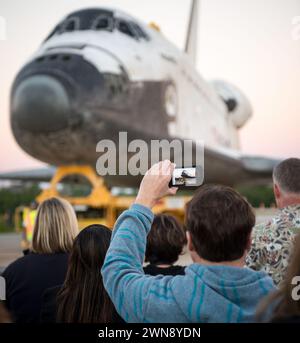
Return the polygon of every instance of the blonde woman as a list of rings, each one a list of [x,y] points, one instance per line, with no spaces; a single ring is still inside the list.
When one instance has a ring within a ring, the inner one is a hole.
[[[17,260],[8,266],[2,275],[6,281],[6,296],[7,300],[6,304],[8,309],[12,315],[14,321],[19,322],[39,322],[42,294],[46,289],[63,283],[65,278],[68,260],[68,255],[72,247],[74,240],[78,233],[78,224],[74,210],[70,203],[65,200],[58,198],[50,198],[39,205],[34,228],[31,253]]]

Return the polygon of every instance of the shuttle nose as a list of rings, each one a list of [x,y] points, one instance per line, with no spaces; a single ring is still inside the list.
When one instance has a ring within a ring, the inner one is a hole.
[[[67,128],[70,115],[70,100],[64,85],[57,79],[49,75],[42,75],[33,75],[20,81],[13,92],[11,100],[11,107],[13,120],[18,124],[20,128],[24,129],[33,133],[52,132]]]

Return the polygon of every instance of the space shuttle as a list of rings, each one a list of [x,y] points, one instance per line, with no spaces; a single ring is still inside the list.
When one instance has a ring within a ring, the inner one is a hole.
[[[264,182],[270,179],[275,160],[270,158],[243,155],[239,149],[239,131],[252,115],[252,108],[246,96],[236,86],[221,80],[205,81],[196,69],[198,20],[199,6],[198,0],[192,1],[184,52],[168,41],[155,24],[148,25],[120,10],[104,8],[82,9],[67,15],[54,29],[42,43],[38,50],[16,75],[11,92],[11,126],[15,139],[22,149],[31,156],[52,166],[77,165],[90,165],[95,168],[97,158],[96,145],[101,139],[111,139],[117,143],[119,132],[128,132],[128,140],[142,139],[149,144],[152,139],[201,140],[205,142],[205,182],[210,182],[234,185],[250,182]],[[1,174],[0,178],[45,181],[50,179],[56,168],[51,167],[38,170]],[[140,181],[139,177],[116,175],[104,177],[107,185],[136,187]]]

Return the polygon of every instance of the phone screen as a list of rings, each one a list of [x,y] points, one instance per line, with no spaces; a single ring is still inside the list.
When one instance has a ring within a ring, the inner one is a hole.
[[[186,168],[175,168],[173,173],[172,176],[171,182],[171,186],[180,187],[197,187],[201,185],[203,181],[203,173],[201,173],[202,168],[200,167],[190,167]]]

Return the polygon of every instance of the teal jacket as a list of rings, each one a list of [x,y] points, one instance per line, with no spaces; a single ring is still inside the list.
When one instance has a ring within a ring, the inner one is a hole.
[[[255,312],[259,301],[275,288],[272,279],[263,272],[257,272],[247,268],[243,268],[224,266],[206,266],[194,263],[185,269],[187,275],[173,276],[150,276],[143,273],[143,265],[147,235],[150,230],[154,215],[151,210],[138,204],[134,204],[118,218],[113,232],[112,239],[102,270],[104,285],[118,312],[126,322],[161,323],[166,322],[192,323],[211,322],[251,322],[255,320]]]

